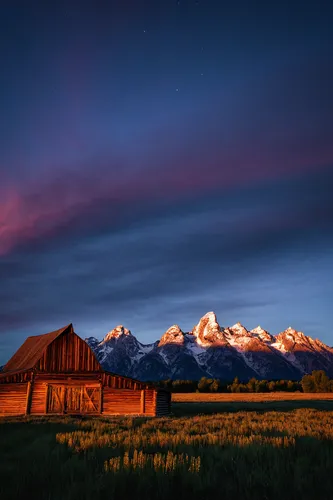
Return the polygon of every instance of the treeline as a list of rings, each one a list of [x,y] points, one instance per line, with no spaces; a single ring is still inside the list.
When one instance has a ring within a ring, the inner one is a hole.
[[[333,392],[333,380],[330,379],[323,370],[312,371],[312,375],[304,375],[301,381],[287,380],[275,380],[271,381],[265,380],[259,380],[252,378],[247,382],[241,382],[237,376],[231,383],[220,381],[219,379],[203,377],[198,381],[188,380],[173,380],[169,379],[164,381],[160,381],[155,384],[159,387],[164,388],[176,393],[206,392],[239,393],[252,393],[275,392],[281,391],[286,392],[303,392],[307,393],[314,392]]]
[[[318,393],[333,392],[333,380],[328,377],[326,373],[322,370],[316,370],[311,372],[313,374],[303,376],[301,383],[302,385],[303,392],[308,393]]]
[[[287,380],[273,381],[259,380],[252,378],[247,382],[240,382],[237,376],[232,383],[225,382],[212,378],[202,377],[199,381],[187,380],[170,380],[161,381],[156,384],[160,387],[165,388],[175,393],[182,393],[201,392],[205,393],[209,392],[218,393],[229,393],[233,392],[235,393],[246,392],[250,393],[257,392],[265,392],[286,391],[293,392],[302,390],[300,382]]]

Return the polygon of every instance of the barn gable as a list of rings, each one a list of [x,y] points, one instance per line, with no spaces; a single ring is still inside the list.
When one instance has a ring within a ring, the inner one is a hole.
[[[95,372],[101,372],[102,368],[89,345],[74,332],[72,325],[69,325],[64,331],[48,344],[42,355],[35,364],[35,367],[38,372],[56,373]]]
[[[6,364],[3,369],[2,373],[9,372],[14,372],[25,371],[33,368],[43,355],[48,346],[59,336],[69,330],[73,331],[73,326],[70,324],[55,331],[49,333],[36,336],[32,336],[28,337],[18,350],[14,354]]]

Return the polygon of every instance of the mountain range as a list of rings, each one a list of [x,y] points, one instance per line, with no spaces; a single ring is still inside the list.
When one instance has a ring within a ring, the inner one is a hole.
[[[178,325],[171,326],[156,342],[145,345],[138,341],[131,331],[120,325],[107,333],[102,341],[92,337],[85,339],[94,352],[102,366],[111,372],[145,381],[149,380],[153,381],[169,379],[197,380],[204,376],[229,381],[236,376],[245,381],[252,377],[271,380],[278,379],[298,380],[305,374],[321,368],[333,378],[333,348],[290,327],[275,336],[259,326],[249,331],[239,323],[229,327],[220,327],[214,312],[207,312],[191,332],[183,332]]]

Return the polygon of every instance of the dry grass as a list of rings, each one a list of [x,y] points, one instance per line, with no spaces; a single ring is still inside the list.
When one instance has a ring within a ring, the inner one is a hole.
[[[333,499],[333,411],[320,411],[312,409],[291,409],[299,402],[291,401],[247,403],[253,406],[262,406],[260,411],[235,411],[234,407],[246,404],[241,402],[206,402],[189,403],[174,403],[186,413],[187,408],[229,406],[234,410],[212,415],[199,415],[163,418],[129,417],[91,418],[77,419],[69,417],[29,417],[17,419],[1,419],[0,424],[0,500],[10,500],[30,498],[44,500],[127,500],[131,499],[168,500],[210,500],[215,499],[240,500],[292,500]],[[266,406],[290,405],[288,411],[265,411]],[[316,400],[315,404],[323,403],[328,406],[331,402]]]
[[[286,401],[305,401],[320,400],[322,401],[329,400],[333,401],[333,393],[303,393],[274,392],[270,393],[172,393],[172,402],[179,403],[201,403],[205,402],[209,403],[218,402],[222,403],[237,402],[263,402]]]

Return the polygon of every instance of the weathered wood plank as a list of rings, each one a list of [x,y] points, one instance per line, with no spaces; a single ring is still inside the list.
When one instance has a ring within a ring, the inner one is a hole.
[[[13,383],[9,384],[0,384],[0,415],[24,415],[26,410],[27,383]]]
[[[36,380],[34,380],[32,391],[32,397],[30,411],[31,414],[39,414],[37,415],[45,414],[46,402],[46,398],[47,386],[44,382]]]
[[[140,413],[144,414],[145,412],[145,390],[142,390],[141,392],[140,409]]]
[[[45,414],[49,413],[48,412],[48,406],[49,390],[49,384],[46,384],[45,399]]]
[[[26,403],[25,413],[27,416],[30,412],[31,401],[32,393],[32,383],[30,380],[28,383],[27,381],[27,386]]]
[[[101,372],[102,370],[93,352],[86,342],[73,332],[70,332],[65,335],[62,335],[57,338],[49,345],[36,366],[40,372],[51,372],[60,373],[83,371],[88,372]]]
[[[99,412],[102,413],[103,411],[103,387],[101,382],[100,386],[99,399]]]

